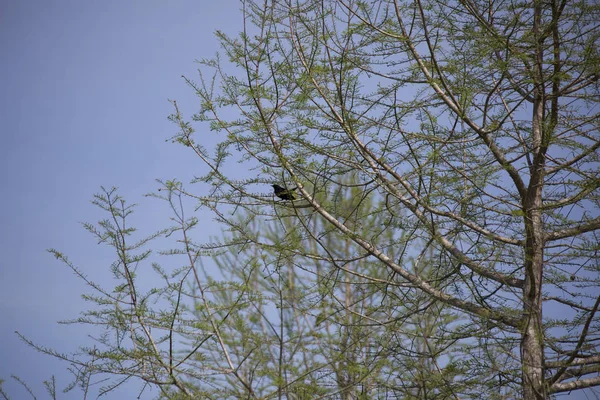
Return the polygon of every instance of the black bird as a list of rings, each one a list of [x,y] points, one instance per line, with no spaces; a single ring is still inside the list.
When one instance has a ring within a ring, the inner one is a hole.
[[[291,188],[293,189],[288,189],[280,186],[276,184],[274,184],[270,186],[272,186],[274,190],[274,194],[278,197],[283,200],[295,200],[296,198],[293,193],[293,191],[297,189],[297,187]]]

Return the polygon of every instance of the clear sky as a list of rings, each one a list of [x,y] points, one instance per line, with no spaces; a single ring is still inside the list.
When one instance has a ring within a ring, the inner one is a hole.
[[[40,382],[55,374],[61,389],[67,384],[66,364],[37,353],[19,340],[15,334],[15,329],[37,342],[64,352],[73,351],[86,342],[90,330],[82,327],[58,325],[55,321],[75,318],[88,306],[79,295],[90,291],[66,268],[45,251],[49,247],[62,251],[96,281],[114,285],[107,270],[112,258],[108,248],[102,248],[82,229],[81,222],[95,222],[104,216],[89,201],[102,185],[119,187],[122,195],[131,202],[140,203],[138,222],[151,230],[168,224],[165,205],[141,196],[156,189],[155,179],[178,178],[186,183],[201,165],[187,149],[164,141],[178,130],[166,117],[173,111],[168,99],[176,99],[188,116],[199,102],[181,78],[182,74],[193,77],[198,66],[193,60],[214,55],[219,47],[213,33],[217,28],[232,33],[242,28],[238,0],[127,0],[82,1],[78,0],[19,0],[0,2],[0,70],[1,74],[0,107],[1,134],[0,241],[0,377],[8,380],[6,387],[14,399],[27,398],[26,393],[9,381],[13,372],[31,384],[39,398],[47,398]],[[104,398],[112,399],[136,398],[136,388],[127,387]],[[58,398],[78,399],[82,394],[72,393]],[[155,393],[145,393],[141,398],[152,398]]]
[[[0,255],[0,377],[8,380],[5,387],[16,400],[28,398],[24,390],[9,379],[14,373],[31,385],[40,399],[48,398],[41,382],[54,374],[61,389],[70,382],[66,364],[36,352],[18,339],[15,330],[43,345],[68,353],[90,342],[87,335],[94,332],[87,327],[58,325],[56,321],[76,318],[87,306],[80,294],[91,292],[70,270],[45,251],[51,247],[63,252],[93,280],[110,287],[115,286],[108,271],[112,256],[109,248],[98,246],[95,239],[82,229],[81,222],[95,222],[106,216],[89,202],[102,186],[117,186],[125,198],[140,205],[137,215],[140,229],[147,233],[170,224],[165,205],[142,196],[158,188],[154,180],[177,178],[184,182],[202,173],[202,164],[185,148],[165,141],[178,130],[166,117],[174,110],[167,99],[175,99],[188,117],[199,102],[180,75],[194,77],[198,66],[193,60],[213,56],[219,47],[213,34],[216,28],[231,33],[239,31],[242,23],[238,0],[0,0]],[[103,398],[108,399],[131,399],[137,397],[139,385],[127,385]],[[211,215],[199,215],[206,235],[218,235],[219,228],[210,224]],[[81,399],[81,392],[73,392],[59,399]],[[157,392],[144,392],[142,399],[153,398]]]

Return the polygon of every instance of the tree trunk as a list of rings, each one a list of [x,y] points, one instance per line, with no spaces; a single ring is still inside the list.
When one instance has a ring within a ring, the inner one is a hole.
[[[547,393],[544,382],[544,373],[543,364],[544,358],[541,293],[542,289],[543,253],[542,224],[539,210],[533,210],[527,214],[528,224],[528,231],[525,266],[526,276],[523,292],[524,318],[522,330],[521,349],[522,376],[523,382],[523,399],[528,400],[538,400],[547,398]]]
[[[528,187],[523,203],[525,218],[524,222],[526,234],[525,257],[524,265],[525,281],[523,289],[523,305],[524,309],[521,344],[521,354],[523,389],[523,399],[528,400],[539,400],[547,398],[547,391],[544,382],[544,343],[542,319],[542,283],[544,260],[544,248],[543,225],[541,213],[542,197],[544,182],[545,160],[548,143],[544,129],[545,105],[545,94],[543,82],[543,39],[540,34],[541,12],[541,6],[538,0],[534,7],[534,34],[536,42],[535,66],[533,74],[535,83],[532,118],[532,143],[533,161],[530,167],[530,179]]]
[[[544,126],[546,97],[545,93],[543,68],[544,64],[544,35],[542,31],[542,2],[538,0],[534,2],[533,34],[535,43],[533,78],[534,82],[532,124],[532,145],[533,161],[530,167],[530,181],[523,203],[525,218],[526,241],[524,266],[525,280],[523,291],[523,305],[524,309],[521,344],[521,354],[523,389],[523,399],[528,400],[541,400],[547,398],[547,389],[544,382],[544,337],[542,321],[542,283],[544,260],[544,246],[543,225],[541,213],[543,188],[544,184],[545,162],[549,132],[545,132]]]

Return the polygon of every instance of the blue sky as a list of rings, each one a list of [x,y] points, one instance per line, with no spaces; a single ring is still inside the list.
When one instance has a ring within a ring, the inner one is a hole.
[[[173,109],[167,99],[175,99],[187,116],[195,111],[198,100],[182,80],[181,75],[194,77],[198,66],[193,60],[214,55],[219,46],[212,33],[217,29],[232,33],[240,30],[242,22],[238,0],[133,0],[121,1],[18,0],[0,2],[0,70],[2,77],[0,96],[1,143],[0,148],[0,253],[0,378],[9,379],[6,386],[13,399],[27,398],[25,392],[8,378],[14,373],[30,384],[40,399],[47,398],[40,382],[55,374],[61,389],[69,382],[65,364],[34,351],[19,340],[15,334],[17,330],[36,342],[66,353],[89,341],[87,335],[93,333],[88,327],[58,325],[57,321],[75,318],[89,306],[80,297],[90,291],[72,272],[46,252],[49,247],[62,251],[92,279],[110,287],[113,283],[107,268],[113,258],[109,248],[98,246],[95,239],[84,231],[81,222],[95,222],[105,216],[89,202],[102,186],[117,186],[125,198],[140,205],[137,215],[141,230],[146,233],[168,225],[168,215],[164,204],[141,196],[158,188],[155,179],[177,178],[186,182],[195,174],[202,174],[202,165],[189,150],[166,141],[178,129],[166,119]],[[128,399],[137,397],[139,385],[128,385],[108,395],[105,399]],[[199,214],[206,236],[219,234],[219,228],[208,223],[213,217]],[[81,399],[81,393],[73,392],[59,399]],[[145,392],[141,399],[153,398],[157,392]]]
[[[141,196],[156,189],[155,179],[178,178],[186,182],[201,165],[187,149],[164,141],[176,132],[176,127],[166,119],[173,109],[167,99],[176,99],[188,116],[199,102],[180,76],[194,76],[198,66],[193,60],[214,55],[219,46],[212,33],[217,29],[236,33],[242,26],[237,0],[159,1],[155,0],[117,1],[18,0],[1,2],[0,10],[0,69],[2,81],[0,116],[2,141],[0,148],[1,177],[0,238],[0,378],[8,379],[13,372],[31,384],[39,398],[47,398],[40,382],[55,374],[62,389],[68,382],[64,364],[36,352],[19,341],[14,331],[19,331],[38,343],[66,352],[72,351],[85,342],[90,330],[84,327],[58,325],[56,321],[74,318],[87,307],[79,295],[89,291],[70,271],[46,252],[46,248],[55,248],[63,252],[95,280],[112,284],[107,265],[112,259],[109,249],[99,247],[94,239],[82,229],[81,222],[95,222],[104,216],[89,202],[102,185],[119,187],[122,195],[131,202],[140,203],[138,214],[142,227],[152,230],[168,224],[165,205]],[[134,387],[126,387],[105,398],[133,398],[138,394]],[[9,381],[6,387],[15,399],[25,398],[25,393]],[[60,399],[80,398],[80,393],[59,396]],[[211,225],[207,233],[217,234],[219,229]],[[156,392],[141,397],[150,399]]]

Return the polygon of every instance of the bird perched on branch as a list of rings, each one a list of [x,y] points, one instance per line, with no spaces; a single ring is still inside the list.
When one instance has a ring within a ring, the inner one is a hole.
[[[283,200],[295,200],[296,198],[293,193],[293,191],[297,189],[297,187],[291,188],[293,189],[288,189],[280,186],[276,184],[274,184],[270,186],[272,186],[274,190],[274,194],[278,197]]]

